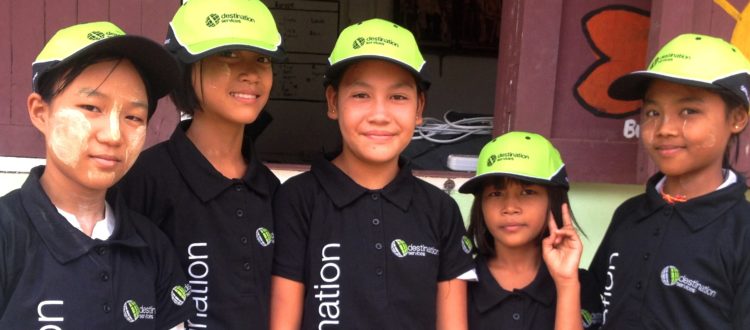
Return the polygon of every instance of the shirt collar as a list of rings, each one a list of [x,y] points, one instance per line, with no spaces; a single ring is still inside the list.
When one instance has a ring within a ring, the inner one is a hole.
[[[90,238],[74,227],[59,213],[43,189],[39,180],[46,166],[39,166],[32,169],[28,177],[21,188],[22,204],[33,225],[50,252],[57,261],[64,264],[88,253],[92,249],[105,243],[100,240]],[[114,202],[113,215],[116,220],[114,230],[108,242],[110,244],[117,244],[134,247],[147,247],[146,243],[137,233],[131,223],[130,214],[121,198]]]
[[[115,219],[110,205],[105,200],[105,214],[103,219],[95,223],[91,237],[92,239],[107,240],[111,235],[115,226]],[[69,213],[59,208],[56,208],[58,212],[68,221],[68,223],[78,230],[83,231],[77,218],[74,214]]]
[[[485,257],[481,255],[477,257],[477,275],[479,279],[477,290],[472,290],[475,304],[480,313],[484,312],[491,309],[513,295],[515,293],[507,291],[501,287],[494,278],[489,270]],[[556,296],[554,283],[544,262],[541,262],[536,276],[532,282],[525,288],[514,290],[516,294],[524,294],[543,305],[550,306],[554,303]]]
[[[681,219],[687,224],[692,231],[697,231],[708,225],[723,215],[725,211],[733,207],[736,203],[745,199],[744,195],[747,188],[745,184],[745,177],[730,170],[724,182],[717,190],[705,195],[690,199],[685,202],[677,203],[673,205],[675,212],[679,214]],[[642,221],[649,217],[649,215],[669,205],[662,198],[657,186],[664,178],[663,173],[657,173],[649,179],[646,192],[647,198],[646,208],[642,210],[637,211],[638,221]],[[734,183],[730,183],[733,178]]]
[[[238,181],[224,176],[210,164],[210,163],[188,138],[185,133],[192,121],[186,120],[179,123],[175,129],[168,143],[168,151],[175,163],[178,170],[193,192],[204,202],[211,200]],[[250,189],[263,196],[269,196],[272,187],[269,177],[273,177],[272,173],[259,161],[254,151],[252,139],[246,134],[242,144],[242,155],[248,163],[247,169],[244,175],[240,180]]]
[[[369,190],[359,185],[325,157],[318,157],[311,165],[311,171],[323,189],[332,201],[338,208],[342,208],[350,204],[364,194],[369,193],[378,192],[388,201],[404,211],[408,210],[415,188],[416,178],[412,175],[410,165],[403,159],[399,158],[399,170],[395,178],[382,189],[375,191]]]

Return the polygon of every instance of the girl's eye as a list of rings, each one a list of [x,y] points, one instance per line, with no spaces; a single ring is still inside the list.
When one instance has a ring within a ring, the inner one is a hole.
[[[229,50],[225,51],[223,51],[218,53],[219,56],[229,58],[237,58],[238,56],[238,54],[236,52]]]
[[[79,108],[83,109],[87,111],[94,112],[101,112],[99,108],[97,106],[86,104],[82,104],[84,105],[79,105]]]
[[[522,191],[522,195],[536,195],[537,193],[537,191],[533,189],[525,188]]]
[[[688,115],[697,114],[698,112],[697,110],[690,108],[684,108],[686,109],[682,109],[680,113],[682,115]]]
[[[145,118],[143,118],[139,116],[131,115],[129,115],[125,117],[127,120],[132,121],[139,123],[141,123],[145,122]]]
[[[261,56],[256,60],[260,63],[271,63],[271,58],[266,56]]]
[[[654,117],[658,116],[658,112],[654,110],[652,110],[644,109],[643,116],[648,118],[653,117]]]
[[[403,101],[404,100],[409,100],[407,99],[409,98],[404,95],[395,95],[391,97],[395,100]]]
[[[492,191],[491,191],[486,195],[489,197],[498,197],[502,196],[502,191],[494,190]]]
[[[365,93],[354,93],[352,96],[352,97],[357,98],[366,98],[369,96]]]

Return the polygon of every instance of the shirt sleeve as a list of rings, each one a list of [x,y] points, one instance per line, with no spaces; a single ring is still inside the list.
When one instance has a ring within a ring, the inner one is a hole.
[[[307,202],[304,198],[303,192],[297,188],[299,182],[293,179],[280,187],[275,195],[274,202],[274,235],[275,247],[272,274],[299,282],[304,282],[305,258],[309,233],[309,222],[312,211],[312,202]]]
[[[738,256],[735,260],[737,266],[736,271],[737,276],[734,280],[733,287],[735,287],[734,294],[734,299],[732,303],[731,321],[734,329],[750,329],[750,302],[750,231],[746,230],[741,237],[740,244],[735,244],[734,248],[734,254]]]
[[[461,214],[457,204],[453,199],[446,195],[440,213],[442,233],[440,252],[440,263],[438,277],[438,281],[452,280],[473,269],[474,263],[471,255],[473,248],[471,241],[466,235],[466,230],[464,226]]]
[[[165,235],[159,231],[155,231],[154,235],[157,241],[151,245],[157,255],[159,268],[156,286],[157,315],[156,319],[157,329],[168,329],[187,320],[194,311],[194,305],[192,299],[190,299],[191,289],[182,270],[176,253]]]

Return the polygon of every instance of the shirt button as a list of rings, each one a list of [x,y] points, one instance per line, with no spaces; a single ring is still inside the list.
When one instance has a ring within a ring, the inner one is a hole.
[[[239,219],[240,218],[244,216],[244,210],[240,209],[237,209],[236,211],[236,215]]]
[[[377,250],[381,250],[383,247],[384,246],[380,243],[376,243],[375,246],[375,247]]]
[[[642,284],[641,281],[637,281],[635,287],[637,288],[635,289],[640,289],[642,288]]]
[[[643,256],[644,261],[645,260],[648,260],[650,256],[650,255],[649,253],[645,253]]]
[[[105,271],[104,271],[100,273],[100,277],[102,281],[106,281],[105,282],[109,280],[109,274]]]
[[[375,193],[371,195],[371,197],[373,200],[377,200],[379,199],[379,195]]]
[[[513,313],[512,318],[514,318],[512,319],[516,321],[520,320],[520,314],[518,313]]]
[[[99,255],[104,255],[106,253],[107,249],[106,247],[102,246],[101,246],[97,248],[96,251]]]
[[[379,267],[377,267],[375,271],[376,275],[378,276],[382,276],[383,272],[383,269]]]
[[[103,310],[105,313],[109,313],[111,310],[111,308],[109,304],[108,303],[104,303],[102,306]]]
[[[243,244],[247,244],[248,240],[248,238],[244,236],[243,235],[240,239],[240,242]]]
[[[251,268],[251,264],[249,262],[245,262],[243,265],[243,269],[247,271],[250,271]]]
[[[378,218],[374,218],[373,220],[372,218],[372,223],[374,226],[378,226],[380,224],[380,220]]]
[[[235,185],[234,187],[235,191],[239,192],[242,191],[242,186],[238,184],[239,185]]]

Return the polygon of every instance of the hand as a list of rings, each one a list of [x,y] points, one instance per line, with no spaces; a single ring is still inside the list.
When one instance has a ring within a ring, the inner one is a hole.
[[[550,274],[557,285],[574,284],[578,284],[578,268],[583,247],[580,239],[573,225],[567,204],[563,204],[562,208],[563,222],[563,228],[557,228],[554,217],[550,211],[548,224],[550,235],[542,241],[542,255]]]

